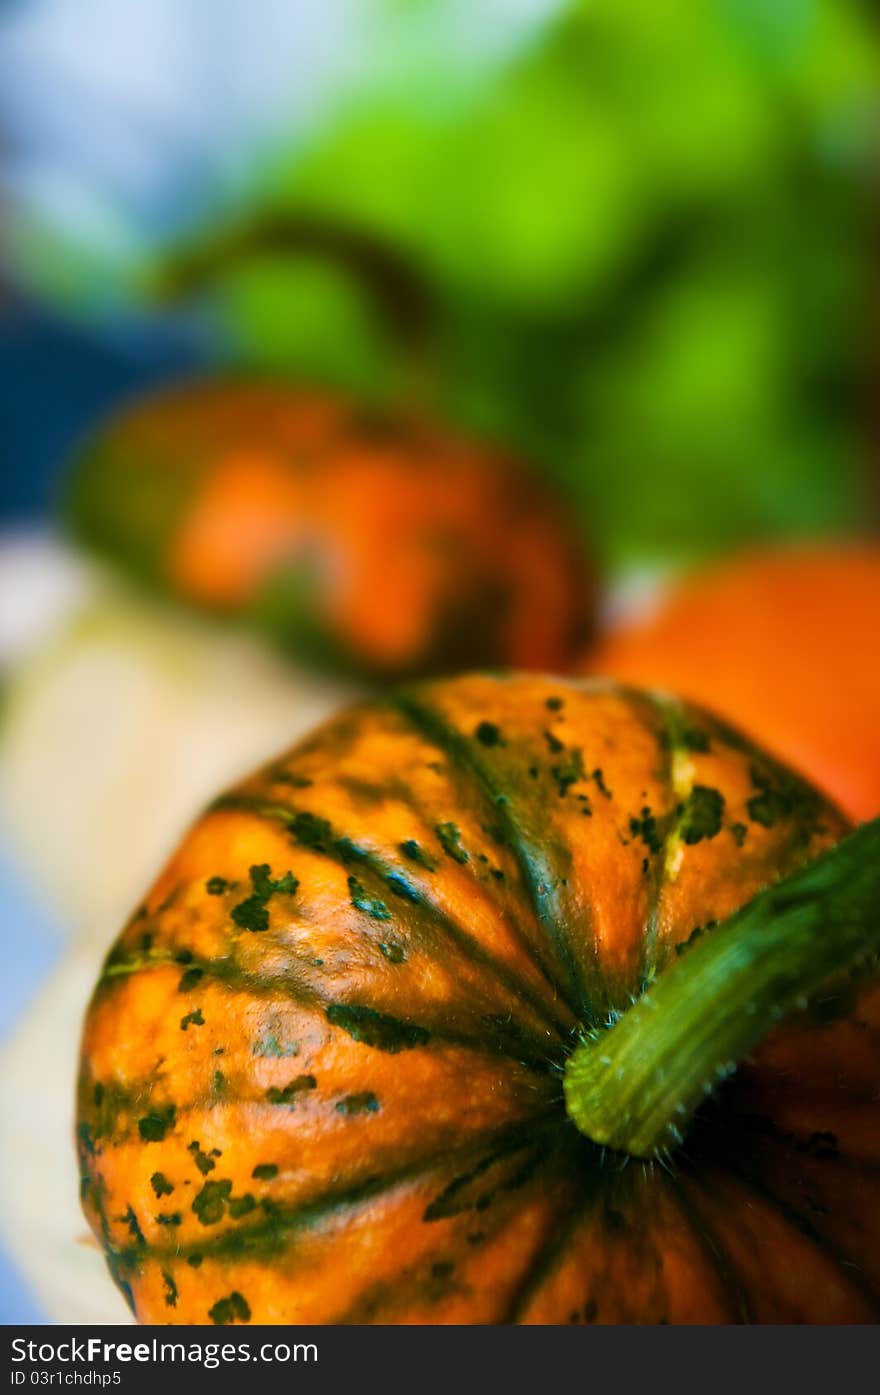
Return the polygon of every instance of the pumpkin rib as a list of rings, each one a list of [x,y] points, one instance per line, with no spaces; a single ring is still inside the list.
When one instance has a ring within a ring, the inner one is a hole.
[[[562,1322],[569,1311],[568,1322],[637,1322],[670,1320],[668,1310],[652,1308],[652,1317],[641,1311],[628,1286],[619,1293],[623,1305],[615,1315],[600,1312],[606,1296],[614,1304],[615,1293],[605,1294],[602,1284],[613,1278],[616,1263],[632,1269],[632,1280],[650,1285],[652,1273],[656,1287],[655,1298],[665,1298],[663,1226],[654,1228],[667,1207],[666,1226],[671,1218],[680,1222],[683,1236],[691,1244],[697,1272],[691,1267],[690,1287],[701,1280],[703,1268],[715,1274],[713,1254],[694,1233],[688,1218],[666,1178],[653,1178],[654,1167],[641,1161],[628,1169],[625,1160],[623,1169],[601,1161],[592,1176],[593,1187],[576,1208],[520,1294],[508,1320],[528,1324],[541,1309],[543,1296],[581,1256],[595,1257],[598,1265],[604,1255],[609,1267],[606,1273],[593,1271],[588,1283],[578,1292],[567,1292],[564,1310],[556,1299],[556,1317],[537,1320]],[[725,1316],[736,1315],[727,1286],[721,1284]],[[645,1227],[631,1217],[629,1226],[621,1222],[633,1205],[641,1213]],[[649,1204],[637,1199],[647,1186],[651,1190]],[[662,1195],[655,1194],[658,1181],[663,1187]]]
[[[594,1025],[595,1014],[569,943],[560,933],[559,925],[543,911],[537,889],[535,866],[538,856],[535,850],[527,847],[518,826],[511,817],[507,803],[500,802],[500,793],[495,787],[487,771],[461,733],[453,728],[434,709],[416,700],[410,691],[387,700],[411,723],[412,727],[467,773],[490,805],[493,815],[504,829],[507,841],[523,880],[535,924],[546,938],[565,974],[565,1001],[580,1023]],[[530,945],[531,957],[548,981],[554,982],[551,971],[538,955],[535,946]],[[543,874],[552,881],[548,870]]]
[[[571,1034],[571,1029],[550,1014],[547,1004],[535,996],[529,985],[494,955],[481,946],[464,926],[451,918],[425,897],[423,893],[409,882],[406,900],[430,917],[436,928],[448,936],[473,964],[490,969],[498,981],[528,1004],[556,1034],[562,1047]],[[379,859],[376,855],[360,848],[347,860],[345,855],[331,846],[310,849],[342,867],[352,865],[374,877],[386,892],[389,888],[389,876],[409,877],[408,869]],[[301,811],[292,806],[265,801],[246,795],[224,797],[212,805],[210,809],[227,809],[242,810],[287,826]]]
[[[880,1160],[864,1158],[846,1152],[845,1148],[841,1148],[839,1156],[834,1159],[835,1166],[847,1169],[858,1175],[880,1179]],[[784,1157],[787,1147],[787,1140],[780,1138],[774,1138],[767,1141],[774,1147],[779,1149]]]
[[[759,1180],[734,1162],[726,1162],[725,1167],[740,1183],[757,1194],[774,1207],[787,1223],[815,1245],[818,1250],[835,1264],[847,1282],[858,1291],[867,1303],[876,1307],[880,1304],[880,1289],[874,1287],[856,1266],[843,1258],[832,1244],[818,1232],[809,1219],[794,1207],[780,1198],[772,1188]]]
[[[128,960],[118,958],[103,969],[95,990],[107,992],[114,982],[149,970],[183,965],[178,955],[186,953],[186,968],[196,970],[202,978],[222,984],[232,990],[257,994],[280,993],[292,1002],[299,1003],[308,1009],[322,1004],[332,1006],[336,1002],[295,980],[293,972],[289,967],[272,978],[251,974],[227,956],[209,959],[197,956],[189,950],[179,950],[162,955],[136,956]],[[440,1029],[426,1028],[433,1037],[480,1052],[512,1058],[543,1075],[553,1068],[553,1058],[548,1058],[546,1040],[536,1037],[527,1024],[507,1023],[504,1028],[508,1041],[507,1047],[497,1052],[483,1037],[475,1038],[460,1032],[453,1043],[452,1035],[444,1037]],[[414,1027],[426,1025],[409,1018],[401,1020]],[[557,1034],[560,1052],[564,1047],[561,1029]],[[284,943],[269,939],[278,947],[285,948]],[[487,962],[494,968],[494,960],[490,957]]]
[[[142,1079],[132,1082],[125,1092],[119,1092],[118,1108],[108,1122],[115,1131],[121,1114],[130,1115],[134,1118],[140,1114],[146,1114],[158,1103],[154,1080]],[[204,1096],[200,1095],[188,1100],[175,1096],[175,1117],[177,1125],[186,1125],[201,1106],[205,1104]],[[236,1096],[236,1102],[271,1119],[278,1105],[267,1101],[259,1094],[250,1097],[242,1093]],[[530,1114],[530,1121],[541,1117],[544,1112],[550,1112],[558,1107],[559,1100],[549,1096],[549,1103],[537,1114]],[[336,1102],[327,1100],[327,1117],[332,1117]],[[95,1141],[99,1142],[107,1135],[103,1132],[95,1135]],[[526,1070],[532,1069],[525,1062],[517,1062]],[[473,1135],[472,1140],[481,1136]]]
[[[591,1189],[570,1213],[562,1224],[532,1259],[506,1309],[505,1314],[499,1321],[507,1325],[517,1324],[531,1301],[536,1297],[546,1280],[553,1275],[580,1226],[582,1221],[595,1203],[595,1192]]]
[[[664,773],[671,811],[659,855],[660,871],[645,928],[645,951],[642,968],[643,982],[649,982],[663,965],[658,960],[658,946],[660,930],[660,916],[664,893],[670,881],[670,867],[676,851],[680,845],[686,804],[694,788],[694,770],[687,753],[690,749],[682,704],[670,695],[651,692],[649,696],[662,723],[668,752],[664,765]],[[710,719],[709,714],[693,708],[694,713]]]
[[[659,934],[659,911],[666,882],[670,851],[677,833],[678,821],[673,813],[668,819],[659,850],[653,857],[654,869],[650,898],[644,922],[643,943],[639,973],[642,984],[649,983],[656,970],[656,953]],[[669,700],[656,693],[642,694],[634,690],[624,689],[623,694],[635,708],[649,704],[655,716],[659,718],[666,738],[665,742],[658,741],[659,753],[662,757],[662,779],[665,786],[670,806],[674,810],[676,799],[675,770],[675,757],[680,739],[680,727],[671,720]]]
[[[790,868],[802,863],[809,858],[809,839],[806,828],[799,817],[792,821],[792,826],[789,842],[784,846],[783,851]],[[770,757],[764,762],[774,775],[788,776],[786,768],[776,758]],[[793,786],[804,792],[812,793],[808,783],[797,771],[793,774]],[[778,870],[775,880],[780,880],[784,874]],[[795,856],[800,852],[801,857]]]
[[[711,1176],[691,1177],[689,1182],[694,1194],[694,1206],[706,1223],[704,1206],[724,1206],[724,1198],[718,1194],[717,1185],[719,1179],[718,1172],[726,1180],[732,1180],[744,1191],[763,1201],[800,1240],[810,1245],[817,1253],[821,1262],[832,1267],[842,1279],[847,1289],[861,1300],[864,1309],[870,1309],[876,1312],[876,1300],[866,1292],[860,1282],[855,1282],[851,1272],[822,1244],[817,1243],[812,1228],[805,1230],[779,1202],[777,1198],[762,1187],[753,1185],[750,1179],[741,1177],[735,1168],[723,1161],[716,1174],[713,1188]],[[731,1258],[729,1249],[724,1247],[734,1271],[738,1271],[737,1262]],[[701,1193],[707,1200],[701,1204]]]
[[[730,1157],[728,1135],[732,1135],[734,1143],[741,1142],[736,1133],[737,1127],[749,1121],[752,1116],[733,1110],[729,1118],[713,1120],[712,1132],[713,1146],[713,1158],[725,1159]],[[847,1151],[844,1140],[835,1139],[840,1152],[834,1159],[834,1167],[845,1168],[857,1174],[880,1178],[880,1158],[868,1158]],[[810,1133],[816,1134],[819,1130],[804,1128],[802,1132],[793,1130],[790,1134],[782,1133],[761,1134],[762,1145],[779,1150],[780,1157],[790,1156],[792,1147],[805,1152],[809,1141]]]
[[[880,1232],[880,1218],[869,1199],[878,1179],[878,1166],[839,1152],[832,1158],[808,1150],[806,1139],[798,1142],[761,1133],[757,1148],[749,1147],[745,1176],[753,1181],[756,1175],[766,1176],[769,1190],[776,1188],[778,1178],[791,1168],[793,1151],[796,1155],[798,1211],[806,1209],[816,1230],[826,1244],[825,1231],[831,1229],[832,1236],[841,1229],[842,1218],[847,1222],[848,1246],[852,1243],[851,1231],[858,1232],[862,1253],[876,1257]],[[724,1159],[735,1152],[738,1140],[722,1134],[713,1142]],[[880,1290],[880,1281],[875,1263],[871,1282],[874,1290]],[[859,1264],[860,1272],[868,1276],[873,1270],[866,1264]],[[744,1166],[740,1158],[732,1166]],[[810,1136],[822,1139],[822,1133]]]
[[[674,1171],[668,1169],[667,1176],[669,1192],[678,1206],[695,1236],[710,1260],[727,1296],[731,1311],[740,1325],[751,1325],[754,1321],[747,1291],[733,1265],[727,1250],[711,1223],[691,1202],[682,1184],[683,1178]]]
[[[705,713],[718,735],[735,749],[748,750],[753,771],[757,771],[779,785],[784,785],[790,795],[796,793],[799,803],[790,821],[791,825],[787,841],[779,849],[779,863],[773,879],[779,880],[810,856],[809,846],[814,827],[810,818],[821,806],[835,814],[846,824],[847,817],[825,792],[820,793],[799,771],[787,766],[771,752],[752,745],[727,723],[711,714]],[[695,711],[700,711],[699,707],[691,707]],[[800,852],[804,854],[800,857],[795,856]]]
[[[537,894],[533,850],[528,852],[519,828],[510,817],[507,799],[496,787],[484,763],[479,760],[473,744],[434,708],[418,701],[410,689],[386,699],[386,705],[403,717],[412,731],[427,741],[450,762],[450,767],[479,794],[489,814],[503,830],[505,846],[512,855],[525,890],[532,922],[554,955],[555,969],[545,961],[534,939],[523,933],[521,926],[507,917],[519,944],[556,995],[560,996],[577,1024],[592,1009],[585,995],[579,971],[566,941],[560,939],[558,923],[544,914]],[[565,971],[561,982],[558,969]]]
[[[328,997],[300,984],[293,984],[287,972],[277,978],[267,979],[250,976],[241,971],[236,975],[219,966],[226,961],[208,960],[199,961],[194,957],[191,962],[192,967],[201,969],[205,977],[220,982],[234,993],[279,994],[307,1009],[360,1008],[367,1010],[366,1005]],[[398,1020],[402,1026],[426,1033],[426,1039],[418,1045],[420,1050],[430,1050],[433,1044],[456,1046],[482,1056],[505,1060],[511,1059],[536,1074],[545,1076],[553,1072],[555,1064],[542,1053],[530,1058],[488,1038],[475,1037],[465,1032],[452,1030],[401,1016]],[[141,973],[153,968],[165,968],[173,959],[164,963],[144,964],[132,972]]]
[[[259,994],[277,993],[307,1009],[325,1005],[331,1001],[321,997],[295,977],[289,966],[285,968],[284,973],[272,978],[251,974],[228,956],[213,958],[200,957],[189,951],[183,951],[188,955],[184,969],[198,971],[200,984],[203,978],[221,984],[232,992],[247,992]],[[184,968],[177,956],[181,950],[164,957],[156,956],[150,959],[120,960],[102,973],[98,981],[98,988],[105,993],[111,992],[116,984],[139,975],[172,966]],[[190,998],[182,992],[180,1001],[189,1002]]]
[[[556,1171],[564,1159],[566,1148],[561,1140],[542,1151],[539,1144],[532,1156],[537,1158],[537,1167],[529,1176],[526,1182],[538,1186],[546,1174]],[[514,1226],[519,1218],[518,1210],[514,1209],[511,1213],[501,1215],[487,1221],[486,1217],[491,1215],[491,1211],[481,1214],[480,1225],[488,1241],[496,1241]],[[369,1295],[361,1295],[355,1303],[334,1321],[344,1324],[364,1322],[364,1312],[370,1307]],[[559,1223],[558,1211],[565,1203],[561,1199],[557,1203],[557,1212],[546,1221],[548,1229],[557,1227]],[[503,1315],[509,1301],[490,1320],[494,1325],[508,1321]],[[466,1221],[468,1229],[474,1223],[469,1210],[461,1213],[461,1219]],[[400,1275],[401,1287],[404,1293],[409,1279],[415,1276],[405,1273]],[[376,1320],[375,1310],[371,1319]],[[442,1244],[448,1244],[448,1238]],[[385,1321],[392,1320],[386,1316]]]
[[[155,954],[149,958],[137,957],[129,961],[118,959],[106,965],[99,979],[96,991],[109,992],[114,983],[147,971],[175,966],[199,972],[201,982],[203,977],[222,984],[233,992],[249,992],[255,994],[277,993],[307,1009],[333,1007],[339,1000],[330,998],[295,978],[295,966],[287,965],[283,972],[272,978],[251,974],[229,956],[208,959],[197,956],[190,951],[178,948],[173,952],[162,956]],[[427,1030],[432,1041],[461,1046],[478,1054],[514,1060],[542,1076],[553,1070],[554,1063],[547,1053],[547,1042],[534,1037],[526,1024],[512,1024],[505,1029],[508,1039],[507,1046],[482,1036],[476,1037],[461,1031],[454,1033],[409,1017],[399,1019],[407,1026]],[[531,1056],[521,1049],[528,1043],[523,1038],[530,1042]],[[179,956],[186,953],[185,966]],[[361,1006],[342,1002],[341,1006]]]
[[[174,966],[186,971],[193,970],[204,976],[231,988],[257,992],[281,991],[292,1001],[308,1006],[313,1006],[317,998],[287,971],[273,978],[248,972],[228,956],[210,958],[200,957],[189,949],[178,950],[164,955],[156,954],[147,958],[137,957],[116,960],[102,971],[97,985],[108,991],[118,980],[134,977],[142,973]],[[187,955],[185,962],[179,958],[180,953]]]
[[[434,1152],[412,1160],[405,1166],[370,1177],[357,1186],[335,1191],[331,1189],[310,1199],[305,1205],[298,1204],[286,1210],[282,1207],[274,1208],[260,1224],[227,1227],[224,1231],[203,1241],[184,1246],[150,1246],[150,1257],[160,1260],[173,1257],[184,1258],[196,1254],[205,1257],[238,1256],[247,1252],[254,1256],[248,1247],[259,1243],[264,1239],[277,1242],[278,1248],[284,1248],[290,1235],[342,1209],[358,1207],[402,1183],[414,1180],[456,1160],[474,1157],[490,1165],[497,1160],[531,1148],[535,1153],[541,1145],[535,1138],[535,1132],[549,1127],[556,1111],[549,1109],[516,1126],[479,1139],[472,1138],[462,1148],[450,1150],[440,1160]],[[143,1247],[136,1244],[113,1248],[117,1263],[124,1267],[137,1264],[143,1256]],[[485,1147],[496,1144],[496,1152],[485,1153]],[[267,1243],[266,1253],[274,1253],[273,1247]],[[517,1141],[521,1135],[526,1135],[521,1143]]]
[[[422,1218],[427,1222],[454,1215],[461,1209],[470,1209],[461,1206],[460,1198],[469,1186],[492,1169],[497,1163],[506,1161],[525,1147],[517,1142],[518,1134],[528,1126],[521,1123],[516,1130],[509,1131],[509,1138],[498,1146],[494,1152],[482,1156],[469,1171],[457,1174],[429,1204]],[[547,1148],[540,1142],[535,1145],[532,1157],[526,1165],[526,1170],[533,1162],[538,1163],[558,1149],[558,1145]],[[534,1117],[540,1130],[549,1126],[553,1110],[552,1105]]]

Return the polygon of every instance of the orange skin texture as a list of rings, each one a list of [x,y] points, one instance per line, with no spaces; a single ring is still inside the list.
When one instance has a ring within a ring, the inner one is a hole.
[[[378,675],[411,674],[484,663],[539,669],[570,668],[591,630],[595,587],[583,553],[554,494],[511,458],[412,418],[377,419],[339,397],[272,384],[217,381],[179,387],[138,405],[105,428],[83,460],[82,475],[118,515],[116,551],[125,562],[126,539],[157,528],[151,578],[182,600],[219,615],[248,615],[269,588],[280,606],[305,576],[307,619],[330,647],[354,666]],[[147,505],[138,517],[138,497],[146,493]]]
[[[818,1020],[808,1013],[777,1027],[693,1122],[684,1149],[661,1166],[605,1157],[566,1118],[560,1072],[583,1024],[603,1025],[690,939],[838,839],[849,825],[821,795],[708,714],[636,690],[529,675],[474,675],[422,685],[346,711],[218,800],[193,827],[112,949],[85,1021],[79,1090],[79,1151],[85,1212],[138,1319],[156,1323],[562,1323],[869,1322],[880,1314],[880,991],[874,977]]]
[[[880,811],[880,547],[842,545],[805,547],[746,555],[721,564],[678,585],[647,620],[622,624],[603,637],[588,659],[584,670],[675,692],[717,710],[820,785],[856,820],[870,819]]]

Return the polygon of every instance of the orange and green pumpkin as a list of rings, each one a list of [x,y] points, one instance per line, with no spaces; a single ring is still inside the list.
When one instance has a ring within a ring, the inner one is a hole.
[[[67,508],[69,526],[78,540],[143,581],[207,612],[252,621],[290,652],[378,678],[458,669],[474,663],[536,669],[570,668],[591,630],[595,590],[591,572],[558,497],[515,459],[463,439],[410,414],[370,412],[333,394],[291,389],[282,383],[211,380],[172,388],[137,404],[106,425],[82,454],[72,475]]]
[[[845,837],[847,821],[809,785],[708,713],[645,692],[531,675],[475,675],[416,686],[347,711],[215,802],[192,829],[111,951],[86,1017],[79,1086],[78,1131],[84,1210],[138,1319],[163,1323],[528,1323],[867,1322],[880,1315],[880,984],[875,973],[833,974],[878,921],[875,825]],[[833,868],[839,900],[822,899]],[[812,965],[793,970],[792,944]]]

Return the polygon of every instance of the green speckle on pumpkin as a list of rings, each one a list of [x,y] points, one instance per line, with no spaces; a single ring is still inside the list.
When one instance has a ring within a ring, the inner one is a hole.
[[[273,1104],[292,1104],[300,1094],[313,1090],[317,1087],[316,1078],[310,1074],[303,1074],[298,1076],[283,1087],[271,1087],[266,1092],[266,1099]]]
[[[704,924],[698,925],[693,928],[686,940],[678,942],[675,946],[675,953],[679,957],[685,953],[704,933],[708,929],[712,928],[717,922],[713,919]]]
[[[367,1113],[375,1113],[379,1111],[380,1105],[377,1096],[372,1092],[366,1091],[349,1095],[338,1101],[335,1106],[336,1112],[349,1116]]]
[[[354,863],[364,862],[368,854],[348,837],[334,838],[333,849],[345,866]]]
[[[327,1009],[328,1021],[341,1028],[356,1041],[393,1054],[426,1044],[431,1034],[423,1027],[408,1023],[366,1007],[344,1004],[330,1004]]]
[[[163,1270],[162,1277],[165,1288],[165,1300],[166,1306],[173,1307],[177,1307],[178,1291],[174,1278],[167,1271]]]
[[[295,840],[299,845],[318,852],[327,852],[332,840],[332,827],[328,821],[308,812],[300,812],[293,816],[288,826]]]
[[[682,747],[695,753],[707,753],[710,748],[709,737],[705,731],[695,726],[685,725],[678,734],[678,739]]]
[[[141,1139],[145,1142],[160,1142],[164,1139],[168,1130],[174,1126],[176,1115],[176,1107],[171,1104],[159,1109],[155,1109],[138,1120],[138,1129]]]
[[[348,884],[352,907],[378,921],[388,921],[392,918],[391,913],[383,901],[379,898],[371,897],[355,876],[349,876]]]
[[[380,953],[390,962],[396,964],[403,963],[406,959],[406,954],[402,947],[398,944],[391,942],[383,942],[379,944]]]
[[[274,1032],[270,1031],[255,1043],[252,1049],[252,1054],[259,1057],[278,1058],[285,1058],[294,1057],[299,1054],[299,1043],[281,1043]]]
[[[302,789],[313,787],[313,781],[306,777],[282,769],[274,771],[272,777],[276,782],[285,784],[293,788]]]
[[[203,1175],[206,1175],[215,1168],[216,1164],[213,1158],[202,1150],[198,1141],[194,1141],[188,1145],[188,1151],[192,1154],[196,1166]]]
[[[769,829],[790,812],[790,807],[785,799],[768,785],[763,789],[761,793],[750,798],[747,803],[747,809],[749,817],[752,821]]]
[[[146,1241],[133,1208],[130,1204],[123,1216],[119,1216],[119,1220],[126,1225],[133,1240],[138,1245],[144,1245]]]
[[[436,871],[437,861],[414,839],[409,839],[404,841],[399,845],[399,849],[403,856],[428,871]]]
[[[391,872],[386,875],[385,880],[392,894],[413,904],[421,904],[421,898],[419,892],[399,873]]]
[[[178,991],[183,992],[188,992],[200,982],[204,975],[204,970],[198,967],[189,967],[184,973],[178,983]]]
[[[605,798],[610,800],[613,796],[612,792],[605,783],[603,769],[597,766],[592,772],[590,778],[593,780],[600,792]]]
[[[445,822],[435,826],[435,831],[443,849],[447,855],[462,866],[469,861],[469,853],[462,847],[460,830],[454,822]]]
[[[218,896],[226,892],[229,886],[229,882],[224,878],[220,876],[213,876],[206,881],[206,890],[209,895]]]
[[[241,928],[252,933],[262,932],[270,928],[267,905],[272,896],[277,894],[294,895],[299,887],[299,880],[289,871],[277,880],[271,879],[271,870],[268,864],[252,865],[249,872],[253,890],[252,895],[233,907],[231,913],[232,920]]]
[[[571,748],[565,751],[565,759],[551,766],[550,772],[556,784],[560,797],[564,797],[571,786],[586,777],[581,750],[577,748]]]
[[[199,1026],[204,1025],[204,1019],[201,1008],[185,1015],[180,1021],[180,1029],[186,1032],[189,1026]]]
[[[662,849],[663,843],[657,828],[657,822],[647,805],[641,809],[639,818],[632,817],[629,822],[629,829],[633,836],[640,838],[651,853],[659,853]]]
[[[269,929],[269,919],[267,907],[262,898],[252,895],[233,907],[231,914],[233,921],[241,928],[252,933],[260,933]]]
[[[228,1204],[228,1209],[230,1217],[234,1219],[239,1219],[248,1214],[256,1208],[256,1201],[251,1193],[246,1193],[239,1197],[231,1197]]]
[[[481,721],[476,728],[474,734],[477,740],[486,747],[502,746],[506,744],[499,728],[496,724],[488,721]]]
[[[300,883],[290,870],[274,881],[271,877],[268,864],[251,867],[250,873],[255,892],[267,899],[273,895],[277,894],[294,895]]]
[[[820,802],[816,792],[790,772],[779,768],[772,772],[764,772],[754,764],[750,770],[752,784],[758,792],[747,801],[747,810],[750,820],[770,829],[780,820],[799,814],[814,822],[820,810]]]
[[[150,1180],[152,1187],[157,1198],[172,1194],[174,1190],[173,1184],[168,1180],[162,1172],[158,1171],[152,1174]]]
[[[721,829],[725,803],[724,798],[719,790],[701,785],[694,785],[681,807],[679,832],[683,842],[689,845],[694,845],[705,839],[710,839],[716,836]]]
[[[233,1324],[237,1322],[248,1322],[251,1317],[251,1309],[240,1292],[234,1291],[228,1296],[217,1301],[209,1310],[208,1315],[214,1325],[224,1326]]]
[[[228,1179],[210,1180],[205,1183],[194,1199],[191,1208],[203,1226],[208,1226],[219,1223],[224,1217],[227,1204],[231,1195],[233,1183]]]
[[[251,1173],[252,1179],[266,1181],[271,1180],[277,1176],[279,1170],[277,1165],[272,1163],[263,1163],[255,1166]]]

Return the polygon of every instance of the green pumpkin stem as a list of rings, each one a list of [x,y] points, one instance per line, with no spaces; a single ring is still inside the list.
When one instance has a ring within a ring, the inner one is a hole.
[[[568,1114],[580,1130],[596,1143],[642,1158],[661,1156],[680,1144],[695,1108],[782,1017],[807,1007],[810,997],[832,977],[854,969],[880,949],[880,818],[864,825],[819,858],[763,892],[693,945],[667,967],[615,1024],[577,1047],[565,1065],[564,1090]]]

